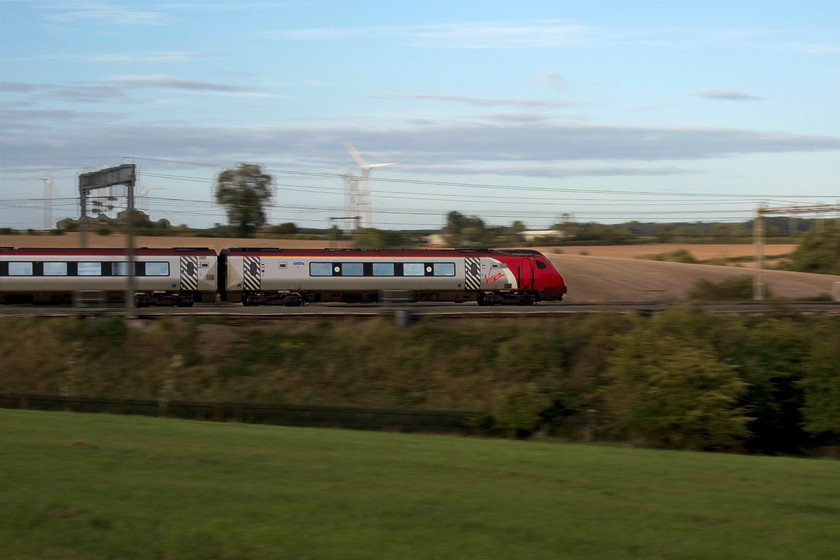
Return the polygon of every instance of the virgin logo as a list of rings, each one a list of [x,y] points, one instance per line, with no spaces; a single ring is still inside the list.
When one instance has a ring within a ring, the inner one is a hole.
[[[485,285],[490,286],[490,284],[495,285],[498,279],[504,276],[504,272],[500,272],[491,276],[488,272],[484,277]]]

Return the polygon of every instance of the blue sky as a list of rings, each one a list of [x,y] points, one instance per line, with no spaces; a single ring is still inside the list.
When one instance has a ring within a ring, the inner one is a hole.
[[[53,178],[52,218],[77,217],[78,173],[128,162],[138,164],[140,205],[153,218],[200,227],[226,222],[223,211],[212,202],[212,182],[217,173],[240,162],[261,163],[276,179],[276,196],[269,213],[272,223],[294,222],[303,227],[329,227],[329,217],[345,216],[343,173],[358,173],[344,143],[353,144],[369,163],[396,162],[395,166],[373,169],[370,183],[373,226],[389,229],[439,227],[450,209],[482,217],[488,224],[505,225],[519,219],[533,229],[544,229],[566,212],[579,221],[747,221],[758,204],[776,206],[840,202],[840,0],[493,1],[479,0],[95,1],[0,0],[0,226],[43,228],[44,182],[30,179]]]

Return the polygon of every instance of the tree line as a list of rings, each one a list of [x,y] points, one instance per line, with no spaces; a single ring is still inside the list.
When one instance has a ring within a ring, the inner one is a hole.
[[[717,315],[689,307],[677,307],[648,318],[617,315],[574,315],[561,318],[452,321],[428,318],[400,330],[388,319],[338,322],[308,321],[234,327],[192,319],[164,320],[142,330],[129,328],[119,317],[70,322],[52,319],[3,319],[6,335],[0,342],[0,384],[11,393],[142,399],[158,399],[163,389],[170,400],[218,402],[305,404],[402,410],[448,410],[468,413],[474,431],[522,438],[537,434],[570,441],[606,441],[661,448],[779,454],[840,453],[840,317],[777,315],[764,317]]]
[[[571,213],[562,213],[550,229],[558,234],[548,238],[534,240],[532,244],[559,246],[566,244],[616,245],[634,243],[745,243],[753,240],[753,221],[732,224],[718,223],[648,223],[635,221],[618,224],[578,223]],[[268,225],[266,208],[273,196],[273,177],[258,164],[241,163],[235,168],[224,169],[216,178],[213,191],[216,202],[225,210],[229,227],[199,233],[199,235],[220,235],[251,238],[258,232],[279,236],[294,235],[300,231],[294,223]],[[768,241],[800,242],[798,249],[782,267],[793,271],[840,274],[840,226],[837,219],[815,220],[768,217],[765,228]],[[489,225],[479,216],[449,211],[440,232],[447,245],[454,247],[520,245],[524,243],[522,233],[528,229],[523,221],[515,221],[506,226]],[[356,232],[355,239],[357,247],[375,249],[390,248],[418,244],[418,237],[409,233],[368,228]],[[126,210],[113,219],[103,216],[91,218],[84,224],[70,218],[58,221],[56,233],[78,230],[82,226],[101,234],[123,229],[129,216]],[[135,210],[131,216],[136,233],[147,235],[170,235],[189,231],[186,226],[173,227],[166,219],[153,221],[145,213]],[[346,237],[334,226],[323,233],[327,239],[338,239]]]

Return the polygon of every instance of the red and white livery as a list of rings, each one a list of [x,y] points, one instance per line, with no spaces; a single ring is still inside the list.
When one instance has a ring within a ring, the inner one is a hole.
[[[298,250],[241,248],[221,250],[219,267],[225,284],[219,286],[224,299],[249,305],[272,304],[298,305],[308,302],[370,302],[378,300],[380,293],[387,291],[402,291],[410,293],[413,301],[476,301],[482,305],[509,303],[532,304],[542,300],[561,300],[567,289],[560,274],[540,252],[529,250]]]
[[[397,292],[414,301],[477,302],[481,305],[502,304],[532,304],[545,300],[561,300],[566,292],[563,277],[541,253],[530,250],[291,250],[271,248],[224,248],[220,254],[205,248],[183,248],[161,249],[139,248],[134,251],[133,296],[138,306],[157,305],[189,306],[196,302],[240,302],[246,305],[278,304],[297,305],[313,302],[376,302],[383,292]],[[128,258],[124,249],[0,248],[0,303],[67,303],[79,292],[95,291],[104,294],[108,302],[122,301],[128,288]]]

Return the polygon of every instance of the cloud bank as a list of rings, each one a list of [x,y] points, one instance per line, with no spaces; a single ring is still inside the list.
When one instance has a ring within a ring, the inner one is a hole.
[[[573,174],[673,174],[690,172],[667,162],[723,158],[746,154],[840,151],[840,137],[714,128],[575,125],[548,122],[514,123],[459,123],[374,130],[351,127],[207,127],[191,125],[137,124],[84,125],[84,115],[70,110],[36,114],[30,111],[7,111],[11,123],[43,119],[44,125],[36,130],[21,126],[12,134],[4,135],[0,145],[7,158],[35,153],[59,159],[69,153],[83,155],[109,150],[111,156],[152,156],[216,161],[220,166],[241,158],[260,161],[283,159],[328,171],[347,164],[343,143],[352,142],[364,153],[375,154],[383,160],[400,162],[403,169],[423,170],[429,173],[501,173],[551,177],[570,173],[557,167],[573,162],[614,162],[584,168]],[[647,171],[620,165],[615,162],[659,163]]]

